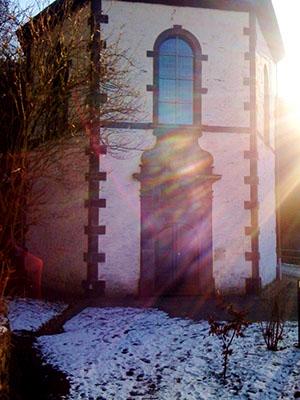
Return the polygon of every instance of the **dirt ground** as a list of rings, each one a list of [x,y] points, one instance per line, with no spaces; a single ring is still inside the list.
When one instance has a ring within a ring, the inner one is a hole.
[[[173,297],[166,297],[142,299],[124,298],[109,298],[105,297],[97,298],[69,298],[64,300],[69,304],[69,308],[59,316],[50,321],[38,331],[37,335],[48,334],[54,334],[62,331],[64,323],[76,315],[82,310],[87,307],[113,307],[156,308],[166,312],[173,317],[190,318],[196,320],[208,319],[211,315],[216,319],[225,320],[228,316],[224,308],[220,307],[220,299],[216,297],[190,296],[177,296]],[[295,273],[291,274],[284,274],[281,281],[276,281],[267,287],[263,289],[259,295],[229,295],[222,298],[223,304],[227,305],[232,304],[236,310],[242,310],[247,312],[247,319],[253,322],[271,319],[270,318],[275,305],[280,313],[280,317],[285,320],[298,320],[298,314],[297,285],[299,279]],[[50,296],[47,300],[57,300],[57,298]]]
[[[287,320],[296,320],[298,315],[297,298],[297,278],[284,275],[281,281],[273,283],[264,289],[260,295],[232,295],[224,296],[223,300],[225,304],[233,304],[236,309],[247,311],[249,321],[255,321],[265,320],[269,318],[276,301],[282,317]],[[89,305],[101,307],[115,307],[119,306],[126,307],[154,307],[167,312],[170,316],[177,317],[189,318],[197,320],[207,319],[212,315],[219,319],[226,319],[226,312],[220,308],[220,300],[215,297],[206,298],[198,297],[179,296],[177,297],[172,297],[152,298],[145,301],[141,300],[126,299],[113,299],[103,298],[91,300]]]
[[[247,311],[249,321],[256,321],[267,320],[270,316],[276,301],[282,316],[284,320],[296,320],[298,316],[297,297],[297,279],[289,276],[283,276],[282,281],[273,283],[264,289],[260,295],[231,295],[223,297],[224,304],[233,304],[236,309]],[[220,307],[220,301],[218,298],[202,299],[187,299],[179,298],[170,300],[166,298],[158,301],[156,306],[173,316],[188,317],[196,320],[209,318],[212,314],[219,319],[226,319],[226,314]]]

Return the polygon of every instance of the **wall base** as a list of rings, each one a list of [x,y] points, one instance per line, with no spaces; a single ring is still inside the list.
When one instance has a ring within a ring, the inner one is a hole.
[[[83,288],[85,292],[85,296],[89,298],[102,297],[104,297],[105,293],[106,283],[104,280],[94,281],[89,282],[85,280],[86,281],[82,281],[82,288]]]
[[[246,281],[246,294],[259,294],[261,290],[262,286],[261,278],[247,278]]]

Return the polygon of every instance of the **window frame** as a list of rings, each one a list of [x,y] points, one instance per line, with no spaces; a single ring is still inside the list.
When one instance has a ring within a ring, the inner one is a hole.
[[[202,79],[202,50],[198,41],[194,35],[179,26],[174,26],[174,27],[163,32],[159,35],[154,44],[153,65],[153,121],[155,126],[177,126],[182,127],[186,126],[189,127],[201,125],[201,113],[202,101],[201,97]],[[183,40],[189,45],[192,51],[194,60],[193,67],[193,105],[192,110],[193,116],[193,120],[192,124],[177,124],[159,123],[159,49],[163,42],[171,38],[178,38]]]

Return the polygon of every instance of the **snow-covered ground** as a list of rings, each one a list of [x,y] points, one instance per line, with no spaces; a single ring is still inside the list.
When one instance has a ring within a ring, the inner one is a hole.
[[[66,307],[66,305],[59,303],[54,303],[46,302],[35,300],[21,298],[19,299],[14,299],[8,302],[8,315],[10,327],[13,332],[22,331],[22,330],[31,332],[35,331],[39,328],[46,322],[56,315],[62,312]]]
[[[221,365],[221,349],[218,339],[208,335],[208,323],[204,321],[198,322],[170,317],[162,311],[124,308],[88,308],[65,324],[65,333],[57,335],[40,337],[37,343],[47,362],[65,372],[69,378],[71,385],[69,400],[85,399],[90,400],[131,400],[135,399],[150,400],[253,399],[265,400],[286,399],[295,399],[300,393],[300,350],[295,349],[293,345],[297,340],[297,323],[288,323],[285,332],[284,349],[278,352],[267,351],[261,334],[260,325],[254,324],[247,329],[245,338],[236,339],[233,348],[234,352],[230,360],[228,381],[225,386],[220,379]],[[18,329],[31,328],[39,324],[35,321],[43,319],[43,307],[40,302],[37,307],[31,301],[24,310],[28,314],[25,320],[17,302],[10,310],[10,315]],[[45,308],[45,315],[49,313],[49,303]],[[23,321],[27,327],[21,327]],[[52,311],[57,310],[55,305]],[[28,311],[33,306],[32,312]]]

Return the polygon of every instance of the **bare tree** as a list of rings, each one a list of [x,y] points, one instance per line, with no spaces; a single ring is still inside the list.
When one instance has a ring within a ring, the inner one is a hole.
[[[11,268],[11,251],[16,241],[23,243],[30,222],[26,216],[29,210],[33,210],[42,204],[45,188],[41,183],[64,156],[62,152],[75,140],[90,139],[91,132],[101,124],[106,125],[111,122],[132,119],[140,109],[137,92],[133,89],[130,77],[135,68],[134,64],[125,51],[121,51],[118,40],[106,47],[104,40],[100,42],[101,61],[97,84],[99,99],[98,105],[94,110],[89,98],[91,91],[91,76],[98,66],[94,65],[90,55],[91,33],[87,30],[89,15],[89,6],[75,6],[73,0],[67,0],[45,10],[33,18],[18,9],[8,0],[0,0],[0,61],[1,65],[0,88],[1,92],[0,149],[0,263],[3,274],[2,283],[7,280],[7,273]],[[123,140],[104,130],[99,141],[113,150],[124,150],[137,147],[136,143]],[[59,169],[55,178],[59,178],[63,175]],[[83,151],[83,146],[77,147],[76,151]]]

